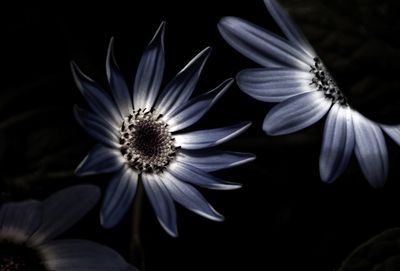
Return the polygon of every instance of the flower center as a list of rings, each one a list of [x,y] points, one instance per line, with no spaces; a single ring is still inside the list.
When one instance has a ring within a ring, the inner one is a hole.
[[[347,105],[347,100],[342,92],[335,82],[327,69],[323,64],[321,60],[317,57],[314,58],[315,64],[311,68],[310,72],[314,74],[311,84],[318,88],[319,91],[323,91],[326,97],[330,99],[335,103],[337,102],[343,105]]]
[[[168,129],[168,125],[161,120],[162,115],[160,114],[156,115],[152,110],[148,111],[140,109],[127,116],[124,120],[120,130],[120,136],[121,152],[130,167],[141,172],[159,172],[163,171],[175,156],[178,148],[174,146],[175,141]]]
[[[18,244],[5,240],[0,240],[0,271],[48,271],[43,263],[43,259],[39,253],[35,250],[29,247],[24,244]]]

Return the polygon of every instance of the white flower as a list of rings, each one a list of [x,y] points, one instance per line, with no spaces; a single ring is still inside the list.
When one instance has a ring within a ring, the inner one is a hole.
[[[286,37],[281,37],[240,18],[226,17],[219,22],[219,30],[226,41],[239,52],[266,68],[249,69],[241,72],[237,75],[238,86],[245,92],[256,99],[267,102],[280,102],[267,115],[264,121],[263,128],[268,135],[280,135],[292,133],[312,125],[328,113],[326,122],[320,159],[320,171],[321,179],[326,182],[332,182],[343,173],[354,150],[362,170],[369,183],[374,187],[382,186],[386,179],[388,171],[388,157],[383,130],[398,143],[400,143],[400,126],[388,126],[379,124],[368,119],[352,108],[328,71],[307,40],[291,20],[288,15],[275,0],[264,0],[266,6]]]
[[[124,261],[120,255],[113,250],[109,248],[91,241],[81,240],[53,240],[71,227],[97,203],[101,192],[97,187],[90,185],[79,185],[59,191],[42,202],[35,200],[28,200],[20,202],[7,203],[0,206],[0,270],[9,271],[53,271],[76,270],[121,271],[133,271],[138,270]]]
[[[81,72],[74,63],[72,69],[76,83],[91,108],[93,113],[75,107],[75,114],[79,122],[88,133],[100,142],[89,154],[75,171],[79,175],[85,175],[110,172],[115,173],[104,197],[101,215],[101,222],[104,227],[112,227],[118,223],[131,206],[139,180],[142,182],[160,223],[167,232],[173,236],[177,236],[175,201],[187,208],[207,218],[219,221],[224,218],[213,209],[192,184],[212,189],[235,189],[241,186],[223,181],[207,173],[244,163],[254,159],[254,155],[214,150],[210,148],[233,138],[249,127],[248,122],[228,127],[190,132],[180,132],[198,121],[222,95],[232,83],[233,79],[228,79],[211,91],[190,99],[211,49],[207,48],[190,61],[162,91],[160,91],[164,69],[164,50],[163,46],[164,24],[163,22],[142,56],[135,78],[132,96],[118,68],[113,55],[113,40],[111,40],[108,52],[106,68],[112,96]]]

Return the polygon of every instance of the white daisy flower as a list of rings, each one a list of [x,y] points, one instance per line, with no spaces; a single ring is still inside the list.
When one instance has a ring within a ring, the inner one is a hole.
[[[383,130],[398,143],[400,143],[400,126],[390,126],[382,125],[368,119],[352,108],[344,95],[323,63],[307,40],[292,21],[288,15],[275,0],[264,0],[270,13],[286,37],[282,37],[242,19],[233,17],[225,17],[220,21],[218,26],[221,34],[230,45],[244,55],[265,68],[260,68],[243,70],[237,76],[238,85],[243,91],[256,99],[267,102],[280,102],[266,115],[262,129],[269,135],[282,135],[296,132],[313,124],[328,114],[326,121],[319,165],[321,179],[326,182],[332,182],[342,174],[346,167],[354,150],[364,175],[373,187],[379,187],[384,185],[388,171],[388,156]]]
[[[79,185],[59,191],[43,201],[29,200],[18,202],[6,203],[0,206],[0,271],[60,271],[77,270],[86,271],[90,270],[109,271],[133,271],[138,270],[131,266],[115,251],[102,245],[86,240],[53,240],[71,227],[87,213],[98,201],[101,192],[97,187],[90,185]]]
[[[120,72],[113,56],[113,39],[110,43],[106,64],[107,74],[111,90],[111,96],[93,81],[83,74],[75,64],[72,65],[73,74],[78,87],[94,113],[75,107],[75,114],[82,127],[100,143],[89,154],[78,167],[76,171],[77,175],[84,175],[113,172],[114,175],[106,192],[101,211],[101,224],[105,227],[113,227],[120,221],[132,204],[138,182],[142,182],[159,221],[163,228],[172,236],[177,236],[175,201],[187,208],[209,219],[220,221],[224,218],[215,211],[193,185],[223,190],[240,188],[238,184],[228,183],[210,175],[209,172],[242,164],[255,158],[250,154],[221,151],[210,148],[225,142],[238,135],[249,127],[249,121],[228,127],[190,132],[181,131],[198,121],[222,95],[232,83],[233,79],[228,79],[211,91],[190,99],[204,65],[210,53],[210,48],[206,48],[195,57],[160,91],[164,69],[164,49],[163,45],[164,23],[162,23],[142,56],[136,75],[132,93],[129,89]]]

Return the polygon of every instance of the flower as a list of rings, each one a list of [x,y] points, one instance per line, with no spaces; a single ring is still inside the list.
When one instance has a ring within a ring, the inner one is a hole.
[[[53,240],[72,226],[91,209],[97,203],[100,193],[97,187],[90,185],[78,185],[58,192],[43,201],[29,200],[6,203],[0,206],[0,270],[15,271],[41,271],[82,270],[108,270],[133,271],[137,269],[126,263],[118,253],[108,247],[86,240]]]
[[[342,174],[346,167],[354,150],[364,176],[374,188],[384,185],[388,171],[388,158],[386,145],[382,129],[400,145],[400,126],[389,126],[380,124],[366,118],[350,106],[345,96],[321,60],[316,54],[312,47],[287,14],[275,0],[264,0],[269,11],[286,37],[283,38],[242,19],[233,17],[223,17],[219,23],[218,27],[222,36],[230,45],[241,53],[264,67],[260,68],[243,70],[237,76],[238,85],[244,92],[256,99],[267,102],[280,102],[266,116],[263,125],[263,130],[270,135],[282,135],[296,132],[313,124],[328,114],[325,125],[322,147],[319,164],[321,179],[326,182],[332,182]]]
[[[205,49],[189,62],[162,91],[159,91],[164,71],[164,50],[163,45],[164,23],[162,23],[142,56],[135,78],[132,97],[113,56],[113,39],[111,39],[107,55],[106,68],[112,96],[81,72],[74,63],[72,69],[76,83],[94,113],[75,107],[75,114],[78,121],[87,132],[100,142],[79,165],[76,171],[77,175],[86,175],[110,172],[114,174],[105,195],[101,212],[101,224],[107,228],[113,227],[120,221],[131,205],[137,188],[138,182],[142,182],[158,219],[163,228],[172,236],[177,236],[175,201],[192,211],[212,220],[220,221],[224,218],[211,207],[205,199],[192,185],[223,190],[240,188],[238,184],[225,182],[207,173],[241,164],[254,159],[252,154],[221,151],[210,148],[235,137],[249,127],[250,123],[242,123],[228,127],[190,132],[180,132],[199,120],[230,86],[233,80],[228,79],[214,89],[195,98],[189,99],[196,85],[203,67],[210,53],[210,48]]]

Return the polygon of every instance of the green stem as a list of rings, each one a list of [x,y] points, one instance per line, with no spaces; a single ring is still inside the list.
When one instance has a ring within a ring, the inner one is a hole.
[[[141,271],[145,271],[145,264],[144,253],[141,242],[141,238],[140,231],[141,233],[140,225],[141,227],[142,205],[144,194],[143,183],[139,180],[135,198],[133,205],[131,214],[132,220],[131,222],[132,226],[132,233],[130,243],[130,251],[129,258],[130,262],[140,269]]]

